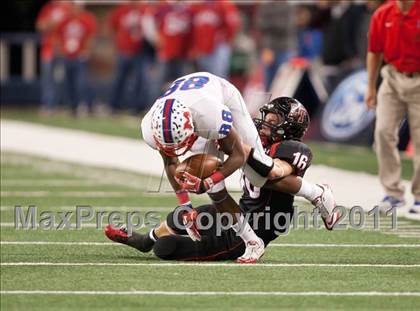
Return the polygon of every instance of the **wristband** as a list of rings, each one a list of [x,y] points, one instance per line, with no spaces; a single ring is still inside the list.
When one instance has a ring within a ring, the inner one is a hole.
[[[210,189],[216,184],[220,182],[225,178],[223,174],[219,171],[216,171],[210,176],[203,180],[203,181],[200,186],[200,191],[201,193],[205,192]]]
[[[213,173],[209,178],[212,180],[213,184],[213,185],[218,183],[224,179],[226,177],[219,171],[217,171]]]
[[[256,172],[263,177],[267,177],[272,169],[274,165],[273,161],[270,166],[269,166],[258,160],[254,157],[254,148],[252,148],[250,152],[249,156],[247,160],[247,164]]]
[[[177,190],[175,193],[178,200],[179,205],[186,205],[191,204],[191,200],[190,200],[188,191],[186,190]]]

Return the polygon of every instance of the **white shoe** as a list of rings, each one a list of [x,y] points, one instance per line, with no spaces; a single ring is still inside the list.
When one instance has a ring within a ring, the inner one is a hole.
[[[312,203],[315,207],[319,209],[323,221],[325,226],[327,230],[332,230],[334,226],[341,216],[339,210],[334,211],[336,204],[331,188],[328,184],[317,185],[323,190],[320,196],[319,196],[312,201]]]
[[[237,262],[240,263],[256,263],[264,254],[265,250],[265,246],[263,240],[259,238],[258,240],[254,240],[246,242],[246,249],[244,253],[241,257],[237,258]]]

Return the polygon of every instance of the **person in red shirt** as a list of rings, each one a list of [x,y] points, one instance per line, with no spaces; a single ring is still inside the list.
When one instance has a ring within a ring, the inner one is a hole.
[[[92,112],[92,101],[91,90],[89,86],[88,71],[88,62],[91,52],[91,45],[96,32],[96,20],[94,15],[85,10],[81,3],[75,3],[72,8],[71,12],[68,17],[61,22],[57,27],[56,34],[60,52],[64,59],[66,78],[66,87],[71,104],[72,112],[76,115],[78,106],[81,101],[85,102],[90,112]]]
[[[68,16],[71,10],[72,3],[68,1],[48,1],[42,8],[38,15],[36,23],[36,28],[41,34],[41,51],[40,55],[41,61],[41,113],[50,114],[57,104],[57,86],[54,77],[54,72],[59,60],[56,50],[55,43],[55,33],[57,25]]]
[[[222,77],[227,78],[230,64],[231,48],[232,42],[240,25],[240,20],[238,11],[235,5],[229,1],[202,1],[192,4],[192,12],[193,16],[192,25],[192,56],[196,59],[199,71],[207,71]]]
[[[125,88],[127,79],[132,72],[134,80],[134,88],[135,94],[129,97],[135,101],[129,104],[135,113],[144,109],[150,105],[149,89],[146,85],[147,81],[147,74],[150,69],[151,58],[149,53],[144,49],[144,45],[147,44],[144,37],[143,22],[144,17],[147,12],[147,7],[143,2],[133,1],[127,3],[123,3],[115,7],[111,12],[109,20],[109,25],[114,37],[118,55],[116,67],[116,72],[111,95],[110,103],[112,111],[115,112],[123,107]]]
[[[191,14],[190,5],[181,1],[161,1],[155,9],[154,16],[157,35],[156,45],[157,47],[159,73],[158,84],[162,89],[166,89],[166,84],[171,82],[177,78],[186,74],[189,68],[188,53],[190,47],[191,35]]]
[[[379,205],[382,211],[392,208],[405,205],[404,196],[404,188],[401,181],[401,166],[399,154],[397,149],[398,139],[398,129],[404,118],[408,116],[410,131],[415,152],[413,160],[414,166],[414,172],[412,180],[412,191],[415,201],[413,206],[409,211],[413,213],[420,213],[420,60],[420,0],[394,0],[386,3],[376,10],[371,20],[369,35],[369,42],[367,59],[368,83],[365,99],[368,108],[372,109],[376,108],[376,122],[375,135],[376,149],[379,166],[379,177],[385,191],[386,195]],[[380,70],[383,79],[377,95],[376,87],[379,70],[384,59],[386,65]]]

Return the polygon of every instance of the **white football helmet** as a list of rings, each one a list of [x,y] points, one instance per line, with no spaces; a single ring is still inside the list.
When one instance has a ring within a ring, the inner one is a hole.
[[[164,152],[167,156],[174,157],[183,155],[190,149],[197,138],[196,134],[194,132],[194,127],[190,110],[184,105],[176,99],[167,99],[164,101],[160,101],[154,111],[152,117],[152,127],[153,137],[159,150]]]

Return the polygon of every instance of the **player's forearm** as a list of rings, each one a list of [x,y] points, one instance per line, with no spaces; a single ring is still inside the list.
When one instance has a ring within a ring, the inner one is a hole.
[[[376,53],[368,52],[367,57],[367,62],[368,82],[368,87],[371,88],[376,88],[376,85],[379,73],[379,70],[382,63],[382,57],[383,57],[382,53]]]
[[[221,144],[221,149],[229,156],[227,160],[223,163],[223,167],[220,170],[224,177],[228,177],[229,176],[239,169],[245,164],[247,157],[244,149],[241,142],[234,141],[233,143],[228,141]]]
[[[245,164],[247,157],[241,139],[237,133],[235,129],[232,128],[229,134],[223,139],[219,141],[220,148],[225,154],[229,156],[227,160],[223,163],[223,167],[219,170],[221,174],[225,177],[229,176],[239,169]]]
[[[223,163],[223,167],[219,170],[220,172],[225,178],[229,176],[242,167],[245,163],[246,158],[245,157],[245,153],[238,152],[230,155],[229,156],[227,160]]]
[[[161,153],[162,158],[164,162],[164,166],[165,172],[170,183],[175,192],[181,189],[181,187],[175,179],[174,177],[175,175],[176,167],[178,166],[179,162],[178,158],[173,158],[167,157]]]
[[[271,170],[268,176],[267,176],[269,180],[273,180],[281,178],[288,176],[292,174],[293,170],[292,166],[288,163],[279,159],[274,159],[274,165]]]

